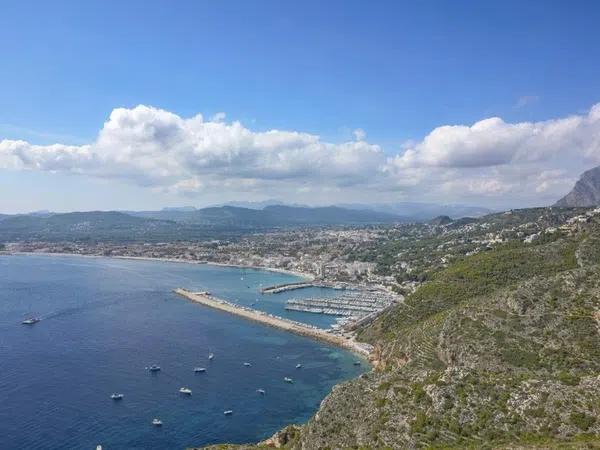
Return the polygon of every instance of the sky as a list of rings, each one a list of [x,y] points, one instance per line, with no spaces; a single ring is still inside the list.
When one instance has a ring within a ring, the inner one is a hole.
[[[156,209],[166,206],[202,206],[234,200],[280,199],[292,203],[317,204],[416,201],[469,204],[499,209],[551,204],[567,192],[583,171],[600,164],[600,46],[595,38],[600,17],[599,1],[336,1],[72,1],[38,2],[5,0],[0,17],[0,212],[11,213],[39,210]]]

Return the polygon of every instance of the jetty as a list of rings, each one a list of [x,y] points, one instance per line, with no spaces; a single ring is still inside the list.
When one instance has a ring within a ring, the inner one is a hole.
[[[287,291],[306,288],[315,286],[312,282],[295,282],[293,283],[287,283],[275,285],[263,288],[259,291],[263,294],[274,294]]]
[[[276,316],[265,312],[241,306],[220,298],[216,297],[205,291],[198,292],[194,292],[181,288],[177,288],[173,292],[191,301],[197,303],[247,319],[290,332],[315,339],[348,349],[365,357],[370,357],[373,348],[370,344],[356,342],[352,335],[348,335],[336,334],[310,325]]]

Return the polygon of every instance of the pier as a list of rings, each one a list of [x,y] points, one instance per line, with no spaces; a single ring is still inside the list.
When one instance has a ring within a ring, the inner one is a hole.
[[[372,347],[368,344],[356,342],[352,336],[346,336],[329,332],[325,330],[302,323],[286,319],[264,312],[241,306],[213,296],[207,292],[193,292],[182,288],[178,288],[173,291],[179,295],[193,302],[197,303],[247,319],[303,336],[309,337],[348,349],[365,357],[371,356]]]
[[[288,283],[271,286],[261,289],[261,294],[274,294],[287,291],[306,288],[314,286],[313,282],[297,282],[293,283]]]

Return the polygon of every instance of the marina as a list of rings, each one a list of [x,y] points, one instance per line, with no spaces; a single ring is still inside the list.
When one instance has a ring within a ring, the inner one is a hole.
[[[291,299],[286,302],[285,310],[308,312],[312,313],[351,317],[357,320],[370,314],[377,313],[388,307],[396,302],[396,298],[387,292],[379,291],[350,291],[335,297],[324,298],[318,297],[313,297],[298,299]]]

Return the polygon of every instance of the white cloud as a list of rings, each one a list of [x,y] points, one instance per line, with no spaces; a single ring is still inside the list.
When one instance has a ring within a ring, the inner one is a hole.
[[[356,140],[359,141],[364,141],[366,137],[366,133],[363,129],[359,128],[353,131],[353,134]]]
[[[564,192],[581,171],[600,162],[600,103],[586,114],[539,122],[508,123],[499,118],[488,118],[471,125],[450,125],[437,127],[421,140],[408,142],[395,154],[387,154],[377,145],[368,143],[363,129],[353,131],[356,140],[339,143],[326,142],[316,135],[294,131],[272,130],[262,132],[252,131],[238,122],[225,122],[225,113],[217,113],[209,121],[198,115],[188,119],[164,110],[140,105],[131,109],[114,109],[93,143],[78,146],[57,144],[42,146],[14,140],[0,140],[0,168],[76,173],[96,177],[115,179],[170,192],[193,193],[206,191],[264,196],[304,194],[312,196],[303,200],[324,203],[343,199],[362,200],[391,200],[399,197],[440,201],[469,201],[485,203],[503,198],[518,204],[550,201]]]

